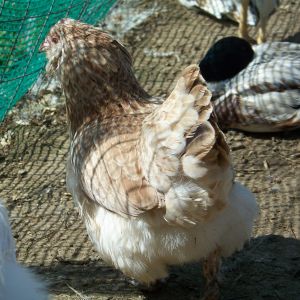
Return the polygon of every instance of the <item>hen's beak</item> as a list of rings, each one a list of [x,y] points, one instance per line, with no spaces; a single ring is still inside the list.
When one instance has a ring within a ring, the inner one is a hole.
[[[43,52],[47,50],[48,49],[50,45],[48,37],[46,37],[46,38],[42,44],[41,44],[39,48],[39,52]]]

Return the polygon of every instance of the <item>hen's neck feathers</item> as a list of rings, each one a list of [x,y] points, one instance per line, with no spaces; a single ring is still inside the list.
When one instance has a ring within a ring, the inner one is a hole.
[[[105,46],[102,41],[101,45],[85,44],[79,44],[70,51],[70,49],[64,52],[59,75],[66,99],[66,104],[68,120],[70,124],[71,134],[74,134],[80,126],[95,119],[103,119],[117,115],[134,112],[144,105],[150,97],[139,84],[133,72],[130,56],[124,47],[115,41],[111,40]]]

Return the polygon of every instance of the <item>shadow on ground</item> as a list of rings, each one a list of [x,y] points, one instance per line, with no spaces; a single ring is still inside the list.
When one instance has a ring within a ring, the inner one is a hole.
[[[300,32],[298,32],[293,35],[291,35],[284,39],[283,41],[296,43],[300,43]]]
[[[254,139],[270,140],[273,138],[275,138],[279,140],[299,140],[300,134],[300,129],[298,129],[294,130],[281,132],[259,133],[245,132],[237,130],[222,130],[226,133],[230,132],[228,131],[235,132],[233,131],[241,133]]]
[[[300,240],[274,235],[256,237],[240,252],[223,262],[221,277],[221,286],[222,300],[238,299],[258,300],[263,299],[281,299],[298,300],[300,293]],[[199,264],[188,265],[181,267],[171,268],[169,281],[157,291],[144,293],[129,283],[118,271],[106,266],[100,261],[62,261],[53,266],[37,268],[39,274],[51,281],[50,290],[52,294],[75,294],[70,287],[89,297],[93,295],[102,296],[106,299],[128,299],[167,300],[198,299],[202,292],[204,281],[202,277]]]

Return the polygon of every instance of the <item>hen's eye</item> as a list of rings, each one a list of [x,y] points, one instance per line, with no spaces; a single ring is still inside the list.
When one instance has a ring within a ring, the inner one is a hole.
[[[53,43],[57,44],[58,42],[58,38],[56,37],[52,37],[51,40]]]

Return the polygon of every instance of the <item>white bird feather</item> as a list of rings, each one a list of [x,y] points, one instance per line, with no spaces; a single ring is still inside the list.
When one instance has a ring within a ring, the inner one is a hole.
[[[15,242],[11,230],[6,210],[0,199],[0,300],[44,300],[48,299],[45,287],[36,277],[32,272],[18,264],[16,260],[15,247]]]

